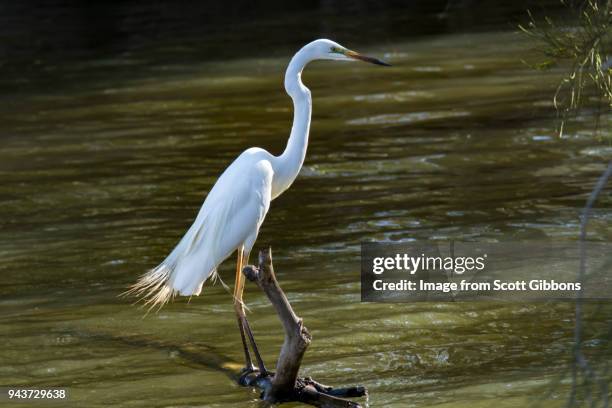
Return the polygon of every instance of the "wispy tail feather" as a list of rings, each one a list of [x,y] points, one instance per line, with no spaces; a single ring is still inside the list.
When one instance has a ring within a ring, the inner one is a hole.
[[[143,301],[145,306],[150,306],[149,310],[153,309],[156,305],[160,308],[174,298],[178,292],[174,290],[170,282],[170,278],[172,274],[172,269],[163,263],[140,276],[136,283],[130,286],[127,291],[123,292],[120,296],[124,297],[133,296],[138,298],[137,302]]]
[[[179,294],[178,290],[174,289],[171,279],[173,275],[174,270],[165,263],[163,263],[148,271],[139,277],[139,279],[124,292],[119,295],[121,297],[129,297],[133,296],[138,298],[135,303],[143,302],[143,306],[149,306],[148,312],[156,307],[161,308]],[[218,280],[225,290],[229,292],[229,287],[220,277],[215,269],[213,269],[190,295],[199,295],[202,287],[206,280],[210,279],[215,284]]]
[[[199,295],[203,285],[209,278],[215,282],[219,277],[216,270],[219,263],[231,253],[223,254],[217,247],[219,240],[213,238],[221,233],[222,225],[218,222],[213,222],[212,227],[204,229],[204,225],[207,218],[200,213],[195,221],[177,245],[161,264],[142,275],[122,296],[135,296],[139,298],[136,303],[143,301],[145,306],[150,306],[149,311],[157,306],[162,307],[178,295],[186,296]],[[228,290],[227,285],[221,280],[223,287]],[[221,211],[228,211],[222,207]]]

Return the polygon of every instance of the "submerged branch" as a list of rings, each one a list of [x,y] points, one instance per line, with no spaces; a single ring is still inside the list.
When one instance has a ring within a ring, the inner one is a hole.
[[[276,279],[272,263],[271,248],[259,252],[259,267],[247,266],[242,270],[248,280],[257,284],[260,289],[265,293],[273,306],[283,326],[285,336],[274,374],[264,376],[253,373],[244,380],[247,385],[258,387],[263,392],[261,397],[265,402],[275,403],[297,401],[316,406],[332,408],[336,407],[357,408],[361,406],[357,403],[344,398],[360,397],[367,394],[367,390],[361,386],[342,388],[333,388],[319,383],[308,377],[304,378],[298,378],[299,369],[305,352],[311,341],[311,336],[301,320],[295,313]]]

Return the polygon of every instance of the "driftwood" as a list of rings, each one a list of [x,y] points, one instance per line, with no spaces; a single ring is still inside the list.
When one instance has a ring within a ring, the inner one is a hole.
[[[367,390],[361,386],[342,388],[334,388],[320,384],[309,377],[303,378],[298,378],[298,373],[304,353],[311,341],[311,336],[300,318],[296,315],[276,279],[272,264],[271,249],[259,252],[259,267],[247,266],[242,270],[248,280],[257,284],[260,289],[264,292],[272,304],[284,328],[285,336],[276,367],[275,373],[261,373],[257,371],[249,373],[241,377],[240,381],[242,385],[258,387],[262,392],[261,399],[270,403],[277,403],[293,401],[301,402],[319,407],[332,408],[340,407],[353,408],[362,407],[358,403],[350,401],[344,398],[361,397],[367,395]]]

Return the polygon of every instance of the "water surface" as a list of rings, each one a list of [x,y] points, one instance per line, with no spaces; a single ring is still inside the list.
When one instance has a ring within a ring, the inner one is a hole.
[[[559,72],[535,72],[520,61],[531,55],[531,46],[518,34],[495,31],[434,36],[366,45],[359,50],[388,59],[393,68],[326,62],[312,63],[303,76],[315,99],[311,141],[304,169],[291,189],[273,203],[255,248],[272,245],[277,274],[290,300],[315,338],[304,360],[303,373],[330,385],[362,384],[370,388],[369,406],[402,407],[521,407],[550,392],[543,406],[563,406],[565,388],[549,388],[566,366],[574,322],[572,304],[434,303],[406,304],[360,304],[359,299],[359,243],[363,240],[394,241],[421,239],[532,240],[575,240],[578,234],[578,211],[612,154],[607,125],[595,132],[588,112],[559,139],[550,100]],[[134,76],[129,67],[139,63],[129,55],[95,58],[57,70],[76,80],[14,93],[1,110],[0,189],[1,318],[0,385],[70,387],[72,406],[164,407],[169,406],[258,407],[258,393],[236,385],[227,370],[241,363],[240,344],[230,297],[220,285],[206,287],[202,297],[178,301],[151,315],[116,296],[141,273],[162,260],[189,225],[217,176],[245,147],[261,146],[278,155],[284,147],[292,119],[290,101],[282,89],[282,73],[290,56],[288,52],[268,59],[260,56],[166,65],[160,62]],[[250,284],[246,293],[250,320],[266,360],[272,365],[283,338],[277,318],[261,294]],[[604,193],[590,225],[590,240],[610,241],[610,195]],[[588,338],[595,347],[610,315],[596,316],[589,323]],[[225,281],[232,282],[232,259],[220,271]],[[103,74],[105,65],[126,68]]]

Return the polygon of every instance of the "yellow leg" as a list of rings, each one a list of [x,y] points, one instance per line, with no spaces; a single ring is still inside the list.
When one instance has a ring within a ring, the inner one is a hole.
[[[245,371],[252,371],[254,368],[249,351],[245,334],[244,322],[246,318],[245,316],[244,307],[242,300],[242,296],[244,288],[244,277],[242,273],[244,253],[244,247],[241,246],[237,252],[237,264],[233,297],[234,307],[236,312],[238,324],[241,336],[242,343],[245,356]]]
[[[238,254],[236,274],[234,293],[234,305],[236,313],[245,355],[246,367],[246,372],[251,371],[254,369],[248,347],[247,338],[253,349],[259,370],[261,375],[267,375],[268,372],[259,353],[251,328],[246,317],[243,300],[243,295],[245,280],[242,270],[248,260],[249,255],[244,253],[244,248],[242,247],[237,250]]]
[[[244,258],[244,247],[240,247],[237,251],[237,263],[235,280],[234,293],[234,303],[237,313],[239,308],[241,310],[240,314],[244,314],[244,309],[242,301],[242,297],[244,289],[244,277],[242,273]]]

